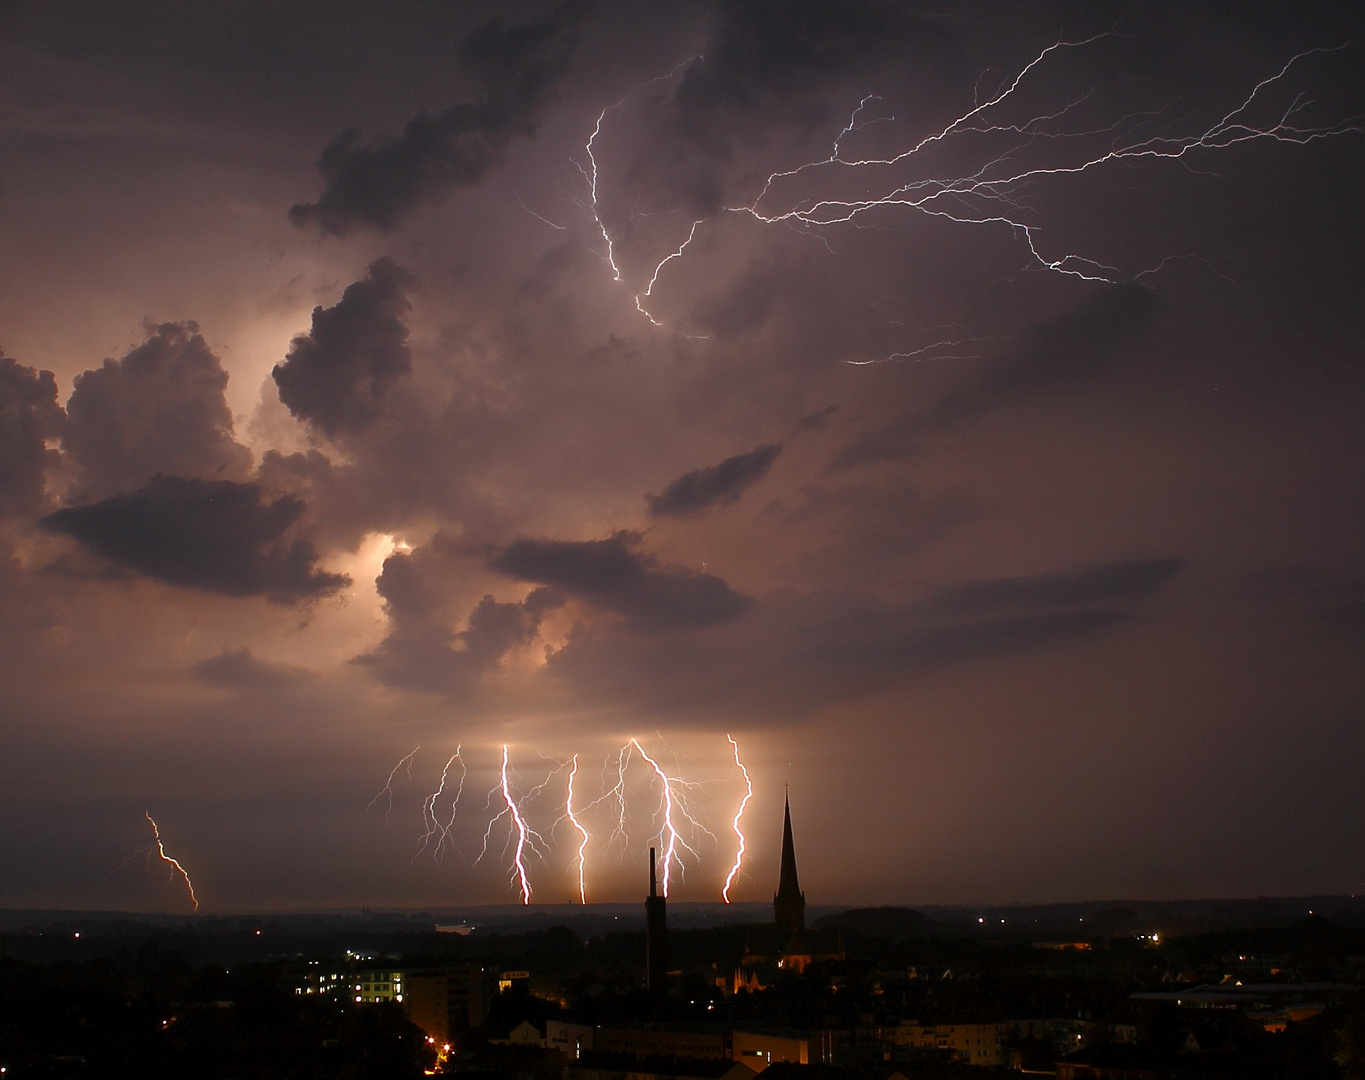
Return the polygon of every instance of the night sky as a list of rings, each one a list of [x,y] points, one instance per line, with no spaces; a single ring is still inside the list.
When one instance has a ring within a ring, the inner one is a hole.
[[[564,814],[573,776],[589,901],[639,900],[648,845],[668,845],[663,770],[679,838],[669,896],[717,901],[739,844],[731,824],[751,777],[746,856],[731,898],[766,901],[776,885],[784,784],[789,784],[802,885],[811,904],[905,904],[1365,892],[1365,354],[1365,26],[1348,4],[717,1],[711,3],[7,2],[0,15],[0,905],[190,911],[185,885],[155,853],[149,813],[208,911],[518,902],[517,827],[499,777],[530,831],[525,860],[535,903],[577,900],[580,834]]]

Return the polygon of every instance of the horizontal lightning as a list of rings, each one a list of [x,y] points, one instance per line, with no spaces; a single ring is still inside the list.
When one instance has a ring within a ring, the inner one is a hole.
[[[1299,92],[1267,122],[1256,122],[1251,112],[1265,103],[1269,89],[1284,83],[1292,70],[1311,57],[1340,51],[1350,44],[1304,50],[1291,56],[1279,69],[1254,84],[1242,100],[1202,130],[1189,135],[1143,135],[1130,132],[1159,113],[1134,113],[1094,128],[1070,120],[1093,95],[1088,92],[1023,121],[1012,121],[1001,114],[1019,98],[1021,89],[1062,55],[1117,36],[1109,31],[1074,41],[1060,40],[1042,49],[995,93],[984,98],[943,126],[888,157],[847,157],[844,144],[851,134],[895,117],[864,118],[878,95],[863,96],[822,158],[769,174],[752,201],[724,208],[725,213],[745,215],[765,225],[786,225],[830,243],[819,230],[853,222],[877,210],[908,210],[960,224],[1004,228],[1019,238],[1033,268],[1090,281],[1116,283],[1125,272],[1080,251],[1045,253],[1039,226],[1024,213],[1023,190],[1039,181],[1086,173],[1117,163],[1185,161],[1198,151],[1219,151],[1248,141],[1269,140],[1298,146],[1349,133],[1365,133],[1360,116],[1316,125],[1301,119],[1311,102]],[[935,149],[992,134],[1014,140],[1010,146],[960,175],[934,175],[927,167],[910,180],[885,180],[888,173],[913,167]],[[604,241],[615,281],[622,280],[613,239],[598,210],[600,174],[594,149],[608,116],[632,95],[601,111],[586,147],[592,170],[580,168],[589,184],[591,215]],[[693,223],[683,243],[656,264],[645,288],[634,297],[637,310],[654,326],[663,325],[650,303],[663,270],[684,257],[705,219]],[[858,198],[822,197],[811,185],[832,171],[844,175],[855,171],[879,192]],[[943,341],[890,354],[885,361],[972,358],[969,339]],[[1057,147],[1053,157],[1085,140],[1108,136],[1105,147],[1052,163],[1017,164],[1019,150]],[[1167,256],[1156,266],[1127,276],[1137,279],[1157,273],[1171,260],[1194,256]],[[798,188],[787,203],[778,205],[778,189]],[[692,58],[650,83],[672,79]]]

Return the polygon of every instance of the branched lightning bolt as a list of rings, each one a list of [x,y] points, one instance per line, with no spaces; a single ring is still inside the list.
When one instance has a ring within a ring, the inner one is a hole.
[[[411,860],[409,866],[425,851],[433,837],[438,837],[433,856],[439,862],[442,851],[446,843],[453,844],[450,835],[467,772],[458,744],[457,750],[448,760],[443,769],[438,787],[423,803],[422,809],[423,813],[424,834],[419,840],[419,845]],[[453,797],[448,824],[443,825],[436,815],[436,805],[445,789],[451,766],[456,760],[460,761],[462,771],[457,791]]]
[[[499,782],[490,789],[485,809],[491,809],[495,797],[502,803],[503,808],[491,817],[485,830],[481,851],[474,861],[475,866],[487,855],[494,825],[504,818],[510,817],[512,824],[503,852],[512,847],[511,881],[520,888],[523,904],[528,904],[531,893],[526,863],[527,851],[543,859],[547,857],[549,849],[544,837],[529,825],[524,813],[524,805],[544,790],[552,778],[569,765],[561,760],[545,780],[520,798],[514,798],[512,792],[509,748],[504,744]]]
[[[175,859],[165,852],[157,824],[148,811],[144,811],[145,816],[153,830],[153,839],[155,844],[157,856],[164,862],[173,868],[174,872],[178,873],[185,882],[195,912],[197,912],[199,905],[190,877],[182,865]]]
[[[702,57],[696,56],[680,62],[667,74],[653,78],[632,89],[613,105],[603,108],[597,118],[592,134],[587,141],[584,148],[590,164],[588,169],[575,161],[574,163],[587,182],[589,190],[589,202],[586,208],[593,220],[605,244],[605,259],[612,269],[614,282],[622,281],[621,271],[615,261],[614,242],[599,213],[598,194],[599,166],[593,147],[601,133],[603,123],[608,113],[618,109],[637,93],[649,86],[675,78],[677,74]]]
[[[675,812],[694,829],[705,833],[715,839],[713,834],[698,822],[687,806],[686,789],[699,787],[675,777],[669,777],[656,760],[644,751],[637,739],[632,739],[631,744],[644,760],[652,767],[662,786],[660,809],[663,823],[659,833],[660,844],[664,847],[663,858],[662,891],[665,898],[669,894],[673,864],[677,859],[680,875],[684,870],[678,848],[695,858],[699,855],[680,834],[674,819]]]
[[[615,764],[616,781],[608,787],[605,779],[612,766],[612,760],[608,758],[603,767],[603,794],[583,807],[583,811],[590,810],[609,799],[615,801],[617,813],[616,823],[607,841],[607,850],[618,845],[623,854],[628,844],[628,837],[626,828],[627,808],[625,777],[632,749],[632,743],[626,743],[619,749]]]
[[[1039,250],[1036,227],[1023,219],[1019,197],[1022,188],[1039,178],[1083,173],[1114,162],[1147,159],[1184,159],[1198,149],[1220,149],[1249,140],[1268,139],[1300,145],[1347,132],[1363,132],[1358,119],[1317,127],[1297,127],[1293,119],[1307,104],[1299,94],[1271,125],[1256,125],[1246,115],[1262,91],[1284,78],[1295,64],[1310,56],[1347,47],[1309,49],[1292,56],[1276,73],[1258,82],[1242,102],[1204,130],[1194,135],[1126,138],[1120,127],[1135,118],[1126,116],[1104,131],[1115,136],[1108,149],[1065,164],[1016,168],[1013,162],[1014,147],[994,157],[973,173],[957,177],[923,177],[900,184],[883,194],[855,200],[803,198],[788,209],[767,211],[759,209],[777,182],[828,166],[867,172],[905,164],[935,145],[961,134],[1015,134],[1030,141],[1042,138],[1061,140],[1099,134],[1095,131],[1045,132],[1044,125],[1067,114],[1078,102],[1021,124],[997,123],[990,118],[991,111],[1007,103],[1030,74],[1059,50],[1078,49],[1113,35],[1105,33],[1074,42],[1060,41],[1042,50],[998,93],[893,157],[850,160],[840,156],[839,141],[848,134],[868,99],[863,100],[838,138],[829,158],[771,174],[751,204],[726,208],[732,212],[745,213],[766,224],[783,223],[814,227],[846,223],[874,209],[899,206],[964,224],[1005,225],[1022,237],[1037,268],[1096,281],[1117,281],[1119,270],[1077,253],[1047,256]]]
[[[729,891],[734,880],[741,868],[743,856],[746,849],[745,837],[740,828],[740,823],[745,809],[753,794],[752,782],[746,768],[740,760],[737,742],[727,733],[727,739],[734,751],[734,759],[743,776],[746,786],[746,792],[733,819],[732,826],[738,840],[738,847],[734,863],[726,879],[722,892],[723,899],[726,904],[730,904]]]
[[[1275,72],[1255,83],[1239,103],[1202,129],[1189,134],[1149,134],[1142,130],[1162,112],[1134,112],[1099,126],[1087,126],[1071,119],[1092,96],[1089,92],[1021,122],[1000,115],[1021,96],[1020,89],[1060,55],[1116,36],[1111,30],[1074,41],[1060,40],[1042,49],[994,94],[974,96],[972,107],[938,129],[885,158],[846,157],[843,143],[853,132],[893,117],[860,120],[877,95],[863,96],[824,157],[769,174],[752,202],[725,207],[725,213],[745,215],[765,225],[784,225],[828,242],[820,229],[852,223],[876,210],[908,210],[960,224],[1004,228],[1021,240],[1030,268],[1102,283],[1149,276],[1173,259],[1195,256],[1165,256],[1158,266],[1130,274],[1080,252],[1045,253],[1039,226],[1027,213],[1025,189],[1041,180],[1090,172],[1113,164],[1168,161],[1189,164],[1196,152],[1223,150],[1241,143],[1264,139],[1298,146],[1349,133],[1365,134],[1365,118],[1356,116],[1328,123],[1308,124],[1301,117],[1311,102],[1301,91],[1269,120],[1257,122],[1252,108],[1264,106],[1268,90],[1284,82],[1294,67],[1314,56],[1340,51],[1352,44],[1309,49],[1294,54]],[[935,175],[926,159],[930,151],[948,144],[970,150],[969,141],[992,136],[1003,138],[1010,144],[960,175]],[[622,106],[630,95],[601,112],[587,147],[592,174],[580,167],[592,191],[590,211],[604,239],[615,280],[622,280],[611,237],[598,212],[598,162],[592,150],[609,112]],[[637,309],[655,326],[662,324],[647,305],[665,265],[683,257],[702,223],[697,221],[680,247],[657,263],[645,289],[634,297]],[[823,196],[815,185],[821,178],[858,173],[874,192],[858,198]],[[943,341],[890,354],[886,360],[946,359],[972,355],[961,351],[967,341]],[[1054,164],[1018,163],[1020,152],[1032,147],[1053,148]],[[778,189],[790,190],[796,187],[789,201],[778,205]],[[1083,140],[1107,137],[1102,147],[1087,146]],[[907,179],[903,172],[922,163],[926,166]],[[653,82],[671,79],[688,61]]]
[[[368,804],[366,810],[367,815],[379,799],[387,796],[386,815],[386,821],[389,817],[392,809],[393,796],[392,783],[399,769],[407,767],[406,779],[411,781],[411,770],[413,758],[420,748],[420,744],[415,749],[399,761],[391,771],[384,786]]]
[[[501,787],[502,794],[517,831],[517,836],[513,860],[517,876],[519,880],[523,905],[530,905],[531,889],[524,860],[525,850],[528,839],[528,828],[516,801],[512,798],[508,774],[509,768],[509,748],[504,744],[502,760]]]

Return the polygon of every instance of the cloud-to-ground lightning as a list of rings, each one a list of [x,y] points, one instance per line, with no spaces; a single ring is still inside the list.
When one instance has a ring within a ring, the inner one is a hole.
[[[576,815],[574,807],[574,783],[578,770],[578,754],[573,754],[572,769],[567,780],[566,816],[570,823],[580,833],[581,839],[576,855],[579,896],[581,904],[586,905],[585,867],[585,854],[590,838],[587,830]]]
[[[520,887],[523,905],[530,905],[531,889],[525,863],[525,851],[528,840],[528,829],[517,802],[511,795],[508,773],[509,769],[509,748],[504,744],[502,758],[501,791],[517,832],[513,860]]]
[[[725,903],[730,904],[729,892],[733,882],[741,869],[742,861],[746,848],[746,841],[740,825],[745,808],[753,795],[753,785],[747,769],[740,759],[738,744],[728,733],[726,737],[732,747],[736,766],[740,769],[746,786],[746,792],[733,819],[732,826],[737,838],[738,844],[735,860],[724,883],[722,894]]]
[[[646,753],[636,740],[631,741],[644,760],[651,765],[660,780],[662,787],[663,824],[660,833],[660,837],[665,846],[663,850],[662,895],[666,898],[669,892],[672,865],[678,841],[678,833],[672,817],[674,803],[672,789],[668,776],[655,760]]]
[[[552,778],[567,766],[569,762],[559,761],[544,781],[519,798],[513,796],[511,784],[510,752],[508,745],[503,745],[499,780],[489,792],[486,809],[490,809],[495,798],[502,803],[502,809],[490,818],[484,832],[482,847],[474,862],[476,866],[487,855],[494,825],[504,818],[510,818],[512,824],[504,850],[512,848],[511,869],[511,881],[520,891],[523,904],[529,904],[531,892],[527,864],[528,852],[543,859],[548,857],[548,846],[543,836],[530,826],[525,815],[524,806],[546,788]]]
[[[152,828],[156,855],[173,869],[184,881],[195,912],[197,912],[199,905],[195,891],[190,878],[184,867],[177,860],[166,853],[159,832],[159,827],[148,811],[144,811],[145,816]]]
[[[663,822],[658,834],[663,853],[662,893],[666,898],[669,893],[673,867],[676,860],[680,873],[683,866],[678,848],[695,858],[698,854],[680,834],[674,818],[675,813],[693,828],[715,838],[696,818],[687,807],[683,789],[696,786],[676,777],[670,777],[655,759],[645,752],[637,739],[632,739],[631,743],[637,753],[650,765],[661,784],[660,814]]]
[[[393,794],[392,785],[395,777],[400,769],[407,767],[406,779],[411,781],[411,770],[413,759],[420,748],[420,744],[414,750],[400,760],[392,769],[383,788],[377,793],[367,806],[366,815],[380,799],[387,796],[387,800],[385,818],[388,819],[392,810],[393,800]]]
[[[1336,136],[1365,133],[1365,118],[1354,116],[1315,123],[1304,119],[1312,102],[1306,91],[1290,89],[1286,102],[1270,103],[1271,91],[1285,88],[1293,71],[1315,57],[1345,49],[1349,44],[1301,50],[1260,81],[1217,118],[1183,134],[1152,130],[1170,111],[1158,108],[1090,122],[1081,119],[1092,90],[1018,120],[1008,115],[1039,75],[1067,54],[1122,36],[1110,30],[1076,40],[1059,40],[1043,48],[994,91],[946,123],[886,157],[858,157],[846,154],[845,143],[858,131],[893,117],[861,118],[878,95],[863,96],[823,157],[768,174],[751,200],[724,207],[722,214],[742,215],[766,225],[782,224],[829,242],[823,232],[878,211],[907,210],[959,224],[1008,229],[1020,240],[1028,268],[1092,281],[1113,282],[1153,275],[1177,256],[1167,255],[1152,267],[1123,270],[1082,251],[1049,251],[1042,223],[1027,205],[1028,191],[1040,183],[1120,164],[1179,162],[1189,165],[1195,154],[1259,140],[1301,145]],[[587,147],[592,164],[590,212],[605,241],[615,281],[622,279],[610,233],[598,212],[599,167],[592,151],[608,114],[626,98],[600,113]],[[655,326],[663,324],[645,300],[652,298],[666,265],[685,256],[703,222],[694,222],[683,244],[656,263],[645,288],[635,296],[635,307]],[[940,341],[890,354],[886,360],[960,358],[966,339]],[[847,183],[854,175],[868,193],[850,197],[827,184]],[[943,173],[943,156],[932,152],[946,150],[972,161]],[[669,79],[695,57],[656,81]]]
[[[670,890],[686,869],[685,860],[700,861],[698,834],[718,842],[699,816],[698,799],[706,800],[707,782],[694,782],[672,773],[632,737],[606,759],[599,792],[585,791],[581,754],[576,752],[564,758],[539,754],[550,765],[540,782],[525,788],[513,767],[510,745],[503,744],[496,775],[480,819],[483,843],[472,865],[484,862],[499,844],[511,884],[523,904],[531,903],[534,860],[549,861],[560,824],[568,824],[576,839],[567,853],[576,879],[576,902],[587,905],[587,857],[597,832],[593,822],[597,808],[614,823],[602,850],[618,848],[623,858],[630,846],[628,831],[637,798],[634,759],[648,765],[650,809],[646,812],[661,850],[663,887]],[[471,769],[459,746],[443,766],[437,785],[422,801],[423,830],[410,864],[432,848],[438,864],[446,844],[454,845],[456,815]],[[556,788],[555,779],[567,772],[562,812],[544,836],[532,825],[532,802]],[[740,820],[754,791],[736,744],[730,739],[736,763],[748,789],[732,824],[740,843],[735,867],[726,879],[725,900],[741,866],[745,847]],[[389,781],[410,765],[415,749],[394,768]],[[505,835],[498,827],[504,819],[508,822]],[[458,761],[460,772],[457,784],[455,770]]]

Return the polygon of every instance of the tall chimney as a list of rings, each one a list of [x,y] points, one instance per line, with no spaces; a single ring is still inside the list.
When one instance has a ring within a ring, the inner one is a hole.
[[[646,910],[646,940],[647,956],[646,985],[650,993],[661,994],[665,991],[667,982],[667,952],[666,897],[658,894],[656,870],[656,849],[650,847],[650,890],[645,902]]]

